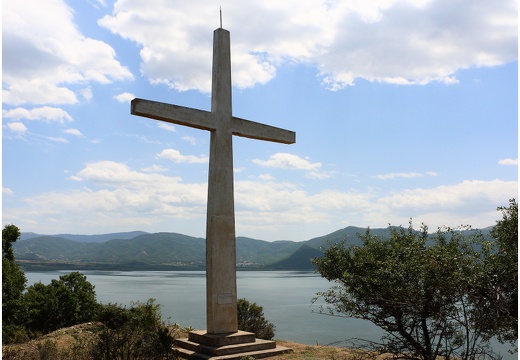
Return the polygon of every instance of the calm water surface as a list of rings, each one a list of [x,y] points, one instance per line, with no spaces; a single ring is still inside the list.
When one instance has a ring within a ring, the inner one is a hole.
[[[327,290],[332,284],[312,272],[276,271],[238,271],[237,276],[237,290],[239,298],[244,298],[263,307],[265,318],[276,326],[276,338],[308,344],[327,344],[352,338],[359,338],[376,341],[380,339],[382,332],[375,326],[369,322],[356,319],[340,318],[317,314],[319,304],[311,304],[311,300],[317,292]],[[130,305],[136,301],[146,302],[150,298],[155,298],[157,303],[162,305],[161,311],[164,319],[170,323],[177,323],[183,326],[191,326],[196,329],[205,329],[205,271],[149,271],[143,272],[95,271],[81,271],[94,286],[98,302]],[[26,272],[29,286],[39,281],[46,284],[71,271],[55,271],[51,272]],[[502,354],[508,349],[500,346]],[[509,359],[517,356],[506,356]]]

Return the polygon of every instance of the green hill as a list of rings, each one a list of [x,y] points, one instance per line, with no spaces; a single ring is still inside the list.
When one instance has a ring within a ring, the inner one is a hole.
[[[147,234],[146,232],[140,231],[133,231],[129,232],[124,232],[103,234],[91,235],[65,234],[60,234],[50,235],[53,237],[58,237],[75,241],[80,242],[102,242],[114,239],[130,239],[143,234]],[[43,235],[30,232],[25,232],[21,234],[20,241],[22,241],[37,237],[46,236],[49,235]]]
[[[311,262],[312,258],[320,257],[324,256],[322,252],[306,244],[304,244],[299,248],[287,258],[275,263],[269,265],[269,268],[283,270],[315,270],[315,266]]]
[[[141,270],[189,269],[205,267],[205,239],[174,233],[159,233],[129,232],[100,235],[95,235],[86,242],[75,241],[75,235],[43,236],[31,233],[23,240],[15,242],[13,246],[16,259],[27,269],[31,266],[42,268],[69,266],[76,269],[118,269]],[[347,244],[362,244],[357,234],[365,233],[366,229],[355,227],[347,227],[329,234],[302,242],[286,241],[269,242],[245,237],[237,237],[236,242],[237,267],[241,268],[298,270],[313,269],[309,259],[322,255],[321,249],[329,247],[329,243],[337,243],[345,240]],[[387,237],[391,230],[387,229],[372,229],[371,234]],[[122,236],[126,237],[106,240],[109,236]],[[490,231],[484,230],[485,235]],[[94,240],[105,240],[98,242]]]

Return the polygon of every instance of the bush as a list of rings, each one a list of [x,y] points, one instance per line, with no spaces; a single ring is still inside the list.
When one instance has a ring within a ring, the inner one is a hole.
[[[251,303],[244,298],[237,300],[238,320],[238,328],[241,330],[255,333],[257,338],[268,340],[271,340],[275,334],[275,326],[266,320],[263,313],[263,308],[255,303]]]
[[[27,291],[24,295],[24,305],[26,309],[27,320],[25,324],[27,331],[33,335],[44,334],[61,328],[95,320],[99,306],[97,302],[94,287],[91,283],[87,281],[86,277],[78,272],[74,272],[67,275],[60,276],[59,280],[52,280],[51,284],[45,285],[40,282],[28,287]]]
[[[135,303],[130,309],[113,304],[104,305],[99,314],[99,320],[103,325],[99,335],[99,340],[93,350],[93,357],[97,359],[115,360],[132,359],[176,359],[176,353],[172,348],[174,338],[170,335],[169,330],[161,320],[160,306],[155,304],[154,299],[150,299],[145,303]]]

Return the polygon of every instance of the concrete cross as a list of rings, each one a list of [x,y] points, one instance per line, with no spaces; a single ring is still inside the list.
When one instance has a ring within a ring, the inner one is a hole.
[[[131,114],[210,131],[211,133],[209,162],[206,246],[207,334],[221,334],[237,332],[236,250],[234,204],[232,135],[275,142],[290,144],[295,142],[295,133],[290,131],[238,118],[232,116],[232,97],[229,31],[219,28],[214,31],[212,81],[211,112],[135,98],[131,103]]]

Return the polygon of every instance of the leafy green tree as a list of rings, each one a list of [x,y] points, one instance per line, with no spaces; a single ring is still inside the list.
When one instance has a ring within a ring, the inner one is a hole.
[[[46,333],[60,328],[94,320],[97,315],[99,306],[96,300],[96,296],[93,285],[87,281],[86,277],[78,272],[74,272],[67,275],[60,276],[59,280],[53,279],[49,285],[45,285],[41,283],[37,283],[29,287],[24,296],[24,302],[28,316],[26,324],[27,330],[33,333]]]
[[[24,301],[27,313],[27,319],[25,325],[28,332],[34,337],[38,335],[48,333],[61,327],[59,318],[60,309],[57,297],[55,293],[54,288],[39,282],[28,287],[27,291],[24,295]]]
[[[251,303],[244,298],[237,300],[238,320],[238,328],[241,330],[255,333],[256,337],[261,339],[270,340],[275,336],[275,326],[264,318],[263,308],[255,303]]]
[[[332,245],[326,250],[324,256],[313,260],[321,276],[337,284],[327,291],[317,294],[325,300],[329,314],[353,317],[370,321],[385,331],[381,344],[377,344],[380,350],[402,356],[433,360],[439,356],[469,359],[489,351],[488,338],[477,324],[477,318],[483,311],[468,293],[481,272],[484,262],[483,253],[477,249],[489,246],[479,232],[470,233],[441,228],[434,236],[429,236],[427,228],[424,224],[419,231],[414,231],[411,221],[408,229],[391,227],[390,238],[386,240],[372,235],[368,228],[364,235],[359,235],[363,242],[362,246],[347,246],[343,243]]]
[[[488,251],[484,269],[474,288],[474,298],[482,307],[488,309],[480,316],[479,325],[490,335],[495,336],[502,342],[508,341],[515,342],[518,337],[518,205],[515,199],[510,199],[508,207],[498,206],[497,210],[502,212],[502,217],[489,233],[496,242],[496,246]]]
[[[103,305],[100,311],[98,319],[103,325],[99,335],[99,339],[93,350],[93,357],[97,359],[114,360],[129,360],[176,359],[176,354],[172,347],[174,339],[170,334],[169,330],[161,320],[160,305],[155,305],[154,299],[150,299],[145,303],[135,303],[130,309],[113,304]]]
[[[99,306],[96,299],[95,287],[88,281],[86,276],[78,272],[73,272],[67,275],[60,276],[59,280],[52,280],[51,285],[57,289],[58,297],[64,319],[65,326],[77,324],[93,320],[96,317]]]
[[[8,342],[21,327],[23,322],[23,306],[22,297],[26,284],[27,280],[24,273],[15,262],[14,252],[12,245],[20,238],[20,232],[19,228],[11,224],[5,226],[2,232],[2,343]]]
[[[14,261],[14,254],[12,245],[19,239],[21,234],[19,228],[12,224],[6,225],[2,231],[2,254],[6,259],[10,261]]]

